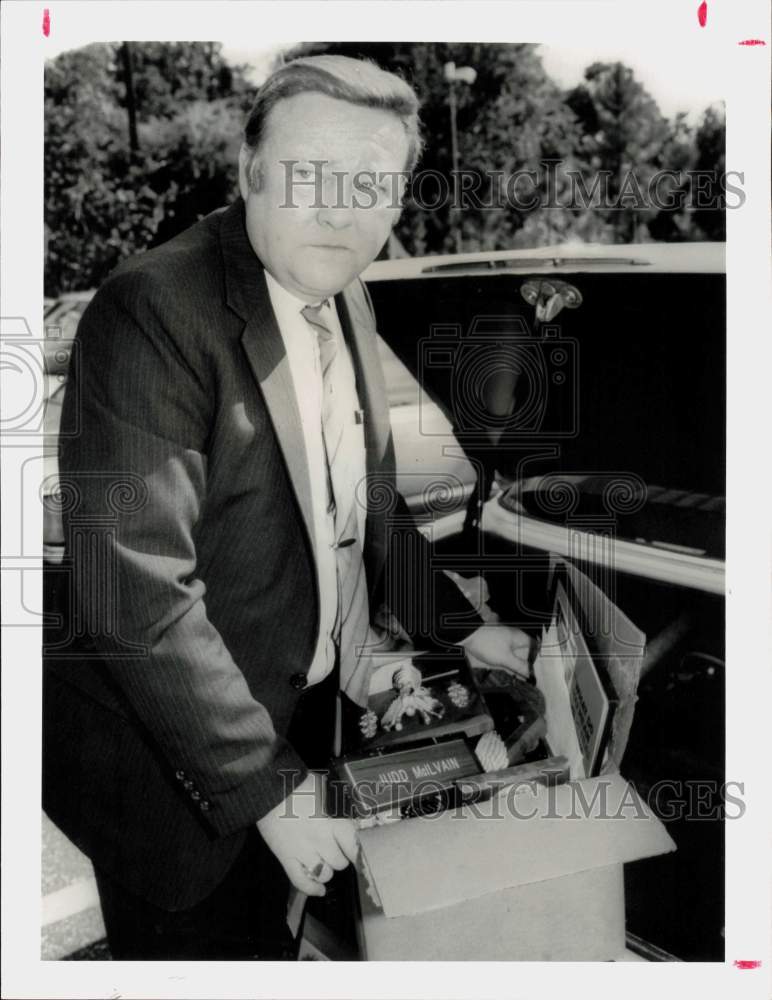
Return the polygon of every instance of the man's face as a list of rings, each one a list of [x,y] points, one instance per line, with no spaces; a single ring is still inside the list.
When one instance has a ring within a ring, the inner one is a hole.
[[[321,94],[304,93],[282,100],[270,113],[258,154],[261,176],[258,192],[248,190],[245,173],[246,153],[241,151],[241,189],[246,205],[246,224],[250,242],[265,267],[284,288],[311,304],[338,293],[376,258],[399,214],[397,174],[405,169],[409,140],[399,119],[390,112],[353,105]]]

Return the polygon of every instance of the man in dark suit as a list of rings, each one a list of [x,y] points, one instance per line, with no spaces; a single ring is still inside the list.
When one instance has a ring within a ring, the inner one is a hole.
[[[289,882],[308,894],[323,894],[325,882],[357,856],[353,824],[323,813],[315,773],[331,754],[337,694],[364,705],[377,636],[370,622],[384,599],[419,647],[464,641],[472,655],[490,664],[518,666],[527,642],[516,630],[486,628],[444,574],[433,574],[429,601],[416,582],[429,554],[394,487],[394,454],[371,307],[358,275],[376,257],[399,214],[395,189],[418,156],[417,100],[405,82],[368,64],[341,58],[317,57],[289,63],[264,84],[250,118],[240,159],[241,199],[167,243],[122,265],[107,279],[82,318],[63,422],[80,433],[63,441],[60,454],[67,553],[73,572],[72,642],[48,651],[44,692],[44,807],[93,862],[114,958],[282,958],[293,954],[285,917]]]

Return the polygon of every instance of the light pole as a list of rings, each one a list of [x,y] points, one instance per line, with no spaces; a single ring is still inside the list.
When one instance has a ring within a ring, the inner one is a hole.
[[[457,131],[457,107],[456,84],[460,82],[472,85],[476,79],[476,70],[471,66],[457,67],[453,61],[444,64],[444,75],[449,87],[449,102],[451,141],[452,165],[454,180],[450,215],[454,231],[456,252],[461,254],[462,248],[461,227],[458,221],[456,199],[457,194],[456,185],[459,169],[459,155]]]
[[[123,66],[124,74],[129,132],[129,147],[133,157],[139,150],[139,145],[136,121],[136,103],[133,83],[132,58],[130,44],[124,41],[120,47],[120,53]]]

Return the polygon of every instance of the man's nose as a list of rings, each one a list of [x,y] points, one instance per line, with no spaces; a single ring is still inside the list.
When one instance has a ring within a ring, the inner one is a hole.
[[[322,205],[318,210],[317,218],[320,225],[327,226],[334,229],[345,229],[353,223],[353,208],[352,203],[353,189],[350,177],[342,173],[334,173],[324,180]]]
[[[327,205],[317,210],[317,221],[322,226],[337,230],[347,229],[353,223],[353,211],[350,204],[338,204],[334,202],[331,204]]]

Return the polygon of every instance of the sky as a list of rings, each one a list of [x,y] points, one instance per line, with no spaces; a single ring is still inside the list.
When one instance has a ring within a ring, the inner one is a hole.
[[[582,80],[585,68],[595,61],[621,62],[633,69],[635,75],[656,101],[665,117],[673,117],[680,111],[686,112],[691,123],[697,122],[707,107],[724,99],[721,75],[716,72],[715,54],[710,48],[685,50],[662,38],[655,47],[646,48],[631,40],[629,44],[573,48],[540,44],[539,49],[546,71],[562,87],[572,87]],[[281,50],[277,48],[261,51],[224,45],[223,53],[230,62],[250,65],[254,68],[250,77],[258,84],[267,73],[273,57]]]
[[[573,86],[582,79],[584,69],[594,61],[620,61],[632,69],[636,77],[656,101],[665,117],[674,117],[678,111],[686,112],[691,122],[698,121],[706,107],[726,99],[721,73],[717,71],[715,52],[709,48],[684,50],[662,38],[656,48],[645,48],[633,41],[627,46],[617,44],[612,46],[579,49],[544,45],[540,45],[540,53],[546,70],[558,84],[564,87]]]
[[[657,102],[663,114],[672,118],[679,111],[686,112],[691,123],[697,123],[707,107],[724,99],[723,75],[718,71],[715,53],[710,47],[685,49],[663,37],[655,47],[645,47],[633,40],[628,44],[569,47],[540,44],[539,49],[546,70],[559,85],[567,88],[575,85],[582,79],[585,68],[595,61],[620,61],[632,68],[637,78]],[[251,66],[250,78],[258,85],[267,73],[274,57],[281,49],[276,46],[264,49],[248,48],[225,43],[222,51],[229,62]],[[51,44],[49,50],[52,57],[62,50]]]

